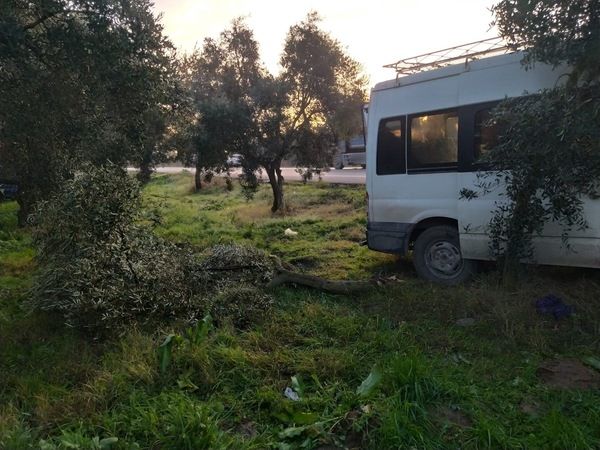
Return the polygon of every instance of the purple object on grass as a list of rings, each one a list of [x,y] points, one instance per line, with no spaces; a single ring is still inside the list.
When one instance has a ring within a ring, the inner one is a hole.
[[[568,305],[563,302],[562,299],[552,294],[549,294],[536,300],[535,305],[536,309],[539,314],[546,314],[551,315],[557,320],[565,317],[569,317],[574,311],[574,307],[572,305]]]

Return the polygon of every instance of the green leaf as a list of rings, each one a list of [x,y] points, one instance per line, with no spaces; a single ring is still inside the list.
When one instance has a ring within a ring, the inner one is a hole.
[[[63,438],[62,440],[61,438],[61,443],[65,448],[74,449],[79,449],[80,447],[78,444],[70,442],[70,441],[65,438]]]
[[[112,445],[118,442],[118,438],[116,437],[110,437],[100,440],[99,444],[101,449],[108,449],[112,447]]]
[[[55,445],[45,440],[41,439],[38,443],[40,450],[55,450],[57,449],[56,445]]]
[[[160,372],[164,374],[166,370],[170,364],[172,359],[172,349],[174,340],[177,336],[174,334],[169,334],[158,348],[159,358]]]
[[[203,319],[195,324],[195,326],[188,328],[185,333],[187,340],[194,345],[198,345],[202,343],[207,337],[212,327],[212,318],[210,314],[207,314]]]
[[[382,378],[382,374],[380,369],[375,365],[366,379],[365,379],[357,389],[356,393],[362,396],[366,396],[370,394],[377,386],[381,382]]]
[[[600,371],[600,359],[595,357],[588,357],[583,359],[583,362],[587,365],[595,369]]]
[[[200,388],[189,379],[188,377],[181,379],[177,380],[177,385],[180,389],[192,392],[197,390]]]
[[[196,330],[196,334],[194,343],[199,344],[207,338],[209,333],[212,328],[212,324],[213,320],[211,315],[207,314],[197,325]]]
[[[297,375],[295,375],[291,377],[291,381],[292,387],[298,394],[301,398],[304,394],[304,389],[303,384],[300,377]]]
[[[279,433],[279,437],[282,439],[287,439],[297,437],[302,435],[306,429],[307,428],[303,426],[301,427],[290,427],[285,429]]]
[[[297,412],[292,415],[292,421],[297,425],[309,425],[314,423],[318,421],[319,415],[315,413],[305,412]]]

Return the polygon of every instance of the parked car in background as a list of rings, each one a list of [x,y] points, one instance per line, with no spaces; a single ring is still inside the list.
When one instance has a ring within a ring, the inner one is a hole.
[[[228,167],[240,167],[242,164],[242,155],[236,153],[229,156],[228,157],[226,163]]]
[[[16,198],[18,191],[18,186],[15,184],[9,183],[5,183],[0,181],[0,201],[7,200],[12,200]]]
[[[342,170],[344,167],[357,166],[366,167],[365,138],[363,135],[357,135],[348,140],[343,140],[338,143],[338,151],[334,158],[334,168]]]

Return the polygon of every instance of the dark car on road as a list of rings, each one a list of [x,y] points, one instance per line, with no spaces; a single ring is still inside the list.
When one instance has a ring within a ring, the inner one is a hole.
[[[11,200],[16,198],[18,191],[18,185],[8,182],[4,182],[0,179],[0,201],[7,200]]]

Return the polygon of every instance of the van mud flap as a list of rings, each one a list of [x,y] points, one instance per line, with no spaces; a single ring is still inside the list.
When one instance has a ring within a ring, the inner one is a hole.
[[[408,235],[410,229],[412,224],[408,223],[386,222],[369,222],[367,225],[367,244],[369,249],[382,252],[402,255],[406,252]]]

